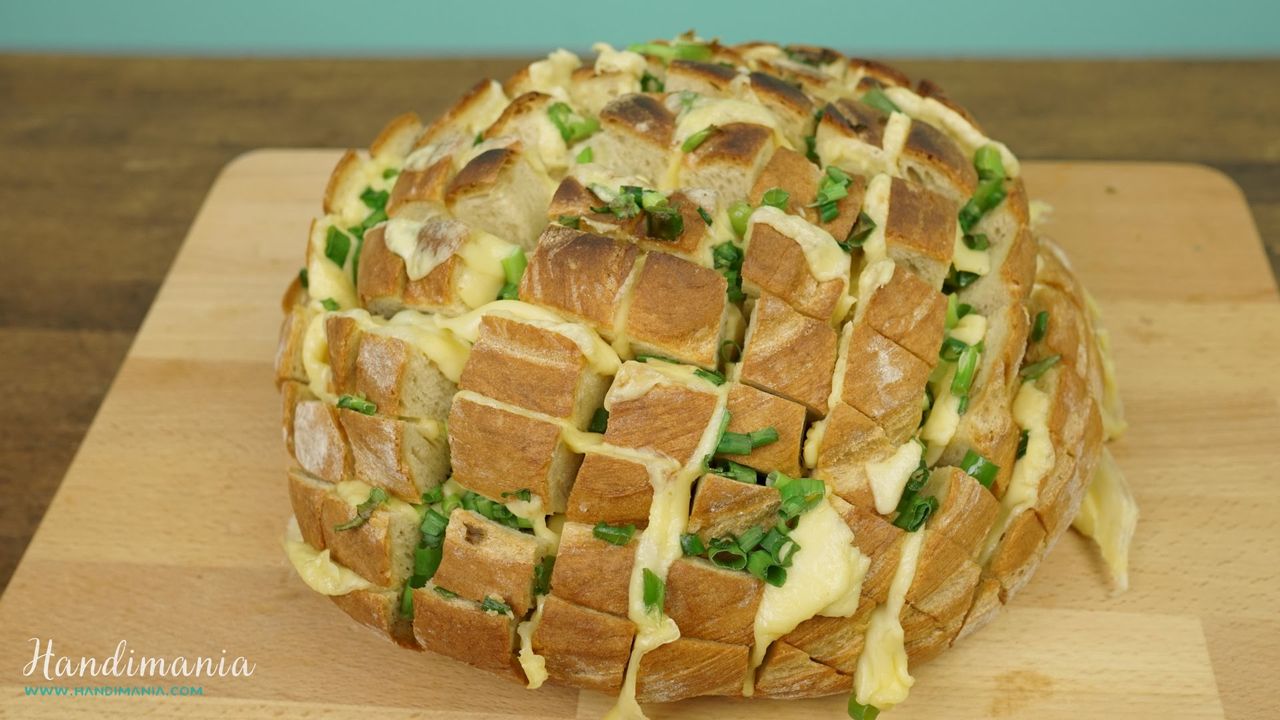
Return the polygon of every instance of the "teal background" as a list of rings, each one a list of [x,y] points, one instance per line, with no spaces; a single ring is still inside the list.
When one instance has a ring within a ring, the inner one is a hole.
[[[267,0],[0,0],[0,51],[285,55],[540,54],[557,45],[583,51],[597,38],[620,46],[637,40],[671,36],[692,27],[731,42],[764,38],[784,42],[807,42],[869,55],[954,56],[1263,56],[1280,54],[1280,0],[952,0],[821,2],[817,0],[726,1],[604,0],[447,0],[325,0],[272,2]]]

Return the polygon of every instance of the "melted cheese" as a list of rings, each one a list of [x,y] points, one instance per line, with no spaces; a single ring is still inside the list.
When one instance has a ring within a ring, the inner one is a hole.
[[[564,88],[569,85],[573,71],[582,66],[580,58],[573,53],[561,48],[550,53],[546,59],[535,62],[528,66],[528,89],[560,97],[564,95]]]
[[[905,596],[914,579],[925,532],[923,528],[907,535],[902,547],[902,553],[886,601],[872,612],[864,639],[864,648],[859,657],[854,677],[854,696],[860,704],[873,705],[883,711],[905,700],[915,680],[909,673],[904,632],[900,622],[900,614],[905,602]]]
[[[753,228],[759,224],[768,225],[779,233],[793,240],[803,253],[811,276],[818,281],[843,280],[847,288],[850,269],[850,255],[842,250],[836,240],[826,231],[808,222],[798,215],[792,215],[772,206],[762,205],[754,210],[749,219],[746,239],[748,248]]]
[[[776,141],[791,149],[791,143],[787,141],[776,117],[767,107],[757,103],[731,98],[706,98],[700,97],[692,108],[682,113],[675,128],[674,145],[678,147],[691,135],[713,125],[722,126],[733,123],[745,123],[758,125],[770,128],[773,132]]]
[[[1000,152],[1005,170],[1009,177],[1017,177],[1020,173],[1020,166],[1018,160],[1004,144],[992,140],[984,135],[962,115],[933,98],[923,98],[906,87],[889,87],[883,92],[905,113],[941,129],[959,143],[970,157],[977,149],[988,144],[995,145]]]
[[[426,277],[441,264],[452,257],[452,242],[441,242],[435,247],[424,247],[419,243],[420,234],[427,222],[441,226],[443,231],[451,235],[453,240],[460,243],[465,242],[469,235],[468,228],[460,222],[434,218],[425,222],[400,218],[392,218],[387,223],[384,230],[384,241],[388,250],[401,258],[404,262],[407,276],[411,280],[416,281]]]
[[[519,321],[557,333],[573,341],[578,347],[595,373],[602,375],[612,375],[616,373],[620,364],[618,354],[596,333],[588,327],[579,323],[568,322],[552,311],[529,303],[511,300],[497,300],[485,304],[467,313],[451,318],[436,316],[436,324],[471,344],[478,340],[480,322],[487,314]]]
[[[1103,397],[1098,400],[1103,426],[1105,439],[1110,440],[1122,435],[1129,425],[1124,417],[1124,407],[1119,392],[1110,334],[1101,324],[1100,310],[1091,294],[1085,290],[1084,297],[1100,360],[1103,383]]]
[[[867,263],[858,277],[857,288],[858,299],[854,319],[854,324],[860,322],[870,304],[870,299],[875,292],[890,282],[896,269],[894,260],[882,259]]]
[[[532,647],[532,636],[541,620],[546,596],[538,596],[535,610],[530,619],[519,624],[516,630],[520,640],[518,660],[527,679],[527,689],[537,689],[541,687],[548,677],[545,662],[545,658],[535,653]]]
[[[954,328],[949,331],[949,335],[969,345],[976,345],[985,338],[988,325],[986,317],[976,313],[972,312],[959,319]]]
[[[898,448],[896,452],[884,461],[867,463],[866,470],[874,499],[876,511],[883,515],[889,514],[897,508],[907,481],[918,466],[923,452],[923,445],[914,441],[908,441]]]
[[[560,534],[549,527],[547,523],[547,514],[541,497],[533,496],[528,501],[516,500],[505,503],[506,508],[516,517],[527,520],[533,525],[532,530],[535,537],[542,546],[544,554],[553,554],[557,551],[560,539]]]
[[[304,335],[302,353],[303,364],[308,378],[309,388],[312,394],[330,404],[335,404],[338,398],[330,391],[332,374],[328,361],[328,348],[325,324],[326,313],[317,313],[311,320]]]
[[[1117,593],[1128,589],[1128,557],[1139,514],[1135,499],[1109,449],[1104,447],[1097,467],[1073,524],[1078,531],[1094,540],[1111,573]]]
[[[925,460],[930,467],[937,462],[958,428],[960,417],[959,408],[960,398],[952,394],[950,389],[955,373],[955,363],[940,363],[929,383],[935,400],[919,436],[926,442]],[[975,345],[984,339],[987,328],[987,319],[983,316],[972,312],[959,320],[956,326],[949,331],[949,335],[970,345]]]
[[[384,238],[388,250],[403,259],[409,280],[419,280],[427,276],[443,263],[456,254],[462,261],[461,267],[454,278],[454,291],[466,306],[475,308],[492,301],[501,289],[505,280],[502,261],[516,251],[516,246],[487,233],[469,228],[459,221],[440,218],[431,218],[421,221],[402,218],[393,218],[387,222]],[[452,235],[451,241],[441,242],[432,247],[424,247],[419,240],[421,231],[429,224],[435,225],[433,231]]]
[[[518,246],[481,231],[473,231],[470,239],[459,249],[458,254],[464,265],[456,279],[455,289],[465,305],[471,308],[477,308],[495,299],[505,283],[505,271],[501,263],[517,250]]]
[[[789,535],[801,549],[795,555],[785,583],[779,587],[766,584],[754,621],[754,643],[751,668],[759,667],[771,643],[795,629],[799,624],[817,615],[849,617],[856,611],[862,582],[871,561],[855,547],[853,533],[828,500],[824,500],[800,516],[797,526]]]
[[[352,241],[346,264],[340,267],[325,255],[326,238],[331,222],[325,221],[316,221],[312,226],[307,255],[308,295],[315,300],[333,299],[341,307],[353,307],[359,304],[351,274],[347,269],[355,252],[355,242]]]
[[[985,565],[995,552],[1001,539],[1016,517],[1034,506],[1038,498],[1038,491],[1043,479],[1052,471],[1055,461],[1055,453],[1049,433],[1048,422],[1050,410],[1050,397],[1035,387],[1033,383],[1025,382],[1021,387],[1013,403],[1012,414],[1017,425],[1028,433],[1026,452],[1014,465],[1009,485],[1001,500],[997,518],[989,530],[979,556],[980,562]]]
[[[969,248],[963,241],[964,234],[957,228],[952,263],[957,270],[985,276],[990,272],[990,250],[978,250]]]
[[[825,164],[832,164],[852,173],[868,176],[879,174],[898,175],[898,160],[909,134],[911,119],[904,114],[895,112],[890,115],[882,134],[881,146],[872,145],[856,137],[848,136],[824,123],[819,124],[815,137],[815,151]]]
[[[864,197],[862,211],[875,223],[875,227],[863,243],[863,251],[865,262],[869,264],[888,259],[887,245],[885,233],[889,211],[889,204],[892,182],[892,177],[882,174],[874,176],[869,182]]]
[[[286,529],[282,542],[285,552],[298,575],[308,587],[321,594],[332,596],[344,595],[354,591],[377,589],[374,585],[350,569],[340,565],[331,559],[329,550],[318,551],[303,540],[296,518],[291,517]]]
[[[607,43],[599,42],[592,45],[592,50],[598,54],[594,66],[595,72],[599,74],[608,73],[620,73],[637,78],[641,77],[647,68],[647,61],[643,55],[629,50],[617,50]]]

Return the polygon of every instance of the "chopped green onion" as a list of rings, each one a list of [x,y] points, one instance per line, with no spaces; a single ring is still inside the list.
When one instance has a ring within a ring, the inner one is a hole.
[[[685,153],[693,152],[697,148],[719,129],[713,124],[688,136],[681,145],[681,151]]]
[[[740,200],[731,204],[728,211],[732,228],[739,238],[744,237],[747,230],[748,222],[753,210],[752,206],[746,201]]]
[[[419,547],[414,550],[414,577],[421,578],[422,583],[434,576],[442,560],[442,547]],[[420,587],[421,583],[414,586]]]
[[[448,516],[439,512],[434,509],[428,509],[424,515],[420,525],[420,529],[423,535],[434,536],[440,536],[444,534],[449,521]]]
[[[718,538],[712,540],[708,552],[708,559],[716,566],[734,570],[741,570],[745,568],[747,563],[747,557],[734,539],[730,538]]]
[[[773,559],[770,553],[764,550],[759,550],[749,553],[746,568],[749,573],[762,580],[765,578],[767,570],[773,563]]]
[[[762,197],[762,205],[767,205],[785,211],[787,210],[790,197],[789,192],[778,187],[774,187],[765,191]]]
[[[458,495],[446,495],[443,500],[441,510],[443,514],[447,516],[451,514],[453,510],[462,505],[462,498]]]
[[[821,479],[804,477],[796,478],[790,477],[778,471],[773,471],[766,477],[766,484],[778,489],[782,500],[779,513],[784,518],[792,518],[800,515],[821,501],[825,494],[825,487]]]
[[[337,402],[337,408],[352,410],[367,415],[371,415],[375,414],[377,408],[376,404],[361,397],[349,395],[341,395]]]
[[[478,132],[473,140],[473,147],[481,144],[484,140],[483,132]]]
[[[956,309],[957,319],[961,319],[968,315],[972,312],[972,305],[965,303],[959,303]]]
[[[326,311],[334,312],[340,310],[340,305],[332,298],[326,298],[320,301],[322,306]]]
[[[400,170],[395,168],[388,168],[383,171],[382,176],[385,179],[389,179],[397,176],[400,172]]]
[[[623,546],[629,543],[634,535],[637,527],[633,524],[629,524],[621,526],[610,525],[603,522],[598,522],[593,529],[593,534],[596,538],[608,543],[619,546]]]
[[[643,568],[643,599],[647,611],[651,613],[660,613],[664,607],[665,587],[664,581],[655,573],[648,568]]]
[[[741,534],[738,538],[738,546],[745,552],[750,552],[758,546],[766,533],[763,529],[757,526],[753,526]]]
[[[679,41],[673,44],[657,43],[646,43],[634,44],[628,47],[630,51],[658,58],[665,63],[678,59],[683,60],[703,61],[711,58],[712,50],[710,46],[705,44]]]
[[[410,582],[406,581],[402,592],[399,610],[402,617],[412,617],[414,606],[412,593],[413,589]]]
[[[1062,359],[1057,353],[1022,368],[1019,373],[1022,378],[1033,381],[1039,378]]]
[[[838,166],[834,165],[828,165],[825,170],[826,177],[831,180],[844,186],[846,186],[852,181],[852,177],[848,173]]]
[[[667,206],[647,209],[648,229],[648,236],[658,239],[671,241],[676,239],[683,233],[684,225],[682,214],[674,208]]]
[[[856,221],[851,229],[849,234],[844,242],[839,244],[848,253],[854,248],[861,247],[877,227],[876,223],[864,212],[860,211]]]
[[[422,494],[422,504],[427,505],[432,505],[441,502],[443,498],[443,487],[438,485],[430,489]]]
[[[530,529],[532,524],[529,520],[518,517],[503,504],[468,490],[462,497],[460,503],[463,508],[470,510],[498,523],[514,529]],[[446,508],[448,503],[446,499]]]
[[[1029,430],[1025,429],[1020,433],[1019,443],[1017,448],[1016,459],[1020,459],[1026,454],[1029,441]]]
[[[664,92],[665,88],[664,83],[658,78],[645,70],[642,75],[640,81],[640,85],[642,92],[650,92],[659,93]]]
[[[981,179],[1004,179],[1006,175],[1001,154],[995,145],[988,144],[977,149],[974,158],[974,165]]]
[[[511,607],[500,599],[492,596],[486,596],[481,604],[481,610],[487,613],[511,615],[512,611]]]
[[[770,565],[766,570],[764,580],[769,584],[776,587],[781,587],[786,583],[788,571],[784,567],[777,565]]]
[[[600,122],[595,118],[585,118],[576,114],[565,102],[556,102],[547,108],[548,117],[557,128],[564,141],[571,144],[587,138],[600,129]]]
[[[369,186],[361,193],[360,198],[363,203],[372,210],[384,210],[389,198],[389,192],[385,190],[375,191]]]
[[[969,346],[965,342],[950,336],[944,338],[940,348],[939,355],[940,359],[949,362],[956,362]]]
[[[974,234],[966,234],[963,235],[963,241],[966,247],[972,250],[981,251],[989,249],[989,240],[987,235],[982,233]]]
[[[816,135],[804,135],[805,147],[805,155],[807,159],[816,164],[820,164],[821,160],[816,151]]]
[[[557,222],[562,225],[574,229],[580,229],[581,217],[576,215],[562,215],[558,217]]]
[[[701,539],[697,534],[691,533],[686,533],[681,535],[681,545],[682,551],[685,556],[695,557],[703,555],[707,550]]]
[[[708,469],[715,474],[725,477],[747,484],[756,484],[757,480],[757,473],[753,468],[732,461],[724,460],[719,460],[712,464]]]
[[[1037,313],[1034,319],[1030,335],[1032,341],[1037,342],[1041,341],[1046,335],[1049,323],[1050,317],[1049,311],[1045,310]]]
[[[951,386],[952,395],[961,396],[967,395],[974,379],[980,355],[978,348],[971,346],[966,346],[961,352],[958,358],[956,370]]]
[[[905,512],[901,512],[894,521],[894,525],[909,532],[914,532],[920,529],[931,515],[935,512],[938,506],[937,498],[931,496],[923,497],[917,495],[912,498]]]
[[[551,577],[553,573],[555,559],[555,555],[546,555],[542,559],[534,568],[533,591],[534,595],[544,595],[550,593],[551,583]]]
[[[527,259],[522,248],[516,247],[510,254],[501,261],[505,279],[507,283],[515,284],[519,283],[527,266]]]
[[[370,492],[366,500],[356,506],[354,517],[348,521],[334,526],[334,530],[343,531],[352,529],[362,526],[368,521],[375,509],[384,504],[390,498],[384,489],[375,487]]]
[[[880,712],[878,708],[872,705],[864,705],[857,702],[856,693],[851,695],[848,704],[848,715],[853,720],[876,720]]]
[[[528,502],[532,501],[532,490],[525,488],[524,488],[513,491],[505,491],[501,493],[501,498],[513,498],[519,501]]]
[[[752,444],[750,436],[744,433],[728,432],[724,432],[717,445],[716,450],[716,454],[739,455],[748,455],[752,450]]]
[[[958,300],[956,295],[952,294],[946,296],[947,300],[945,328],[949,330],[955,328],[959,320],[958,304]]]
[[[326,241],[324,255],[340,267],[344,267],[350,250],[351,238],[336,227],[331,225],[326,234]]]
[[[700,96],[699,94],[690,90],[683,90],[678,95],[678,100],[683,110],[687,111],[693,108],[693,106]]]
[[[752,448],[754,449],[777,442],[779,438],[779,434],[775,427],[769,426],[748,433]]]
[[[774,563],[781,567],[790,567],[795,554],[801,547],[791,539],[788,534],[778,527],[774,527],[769,530],[762,539],[759,546],[770,553]]]
[[[518,292],[519,294],[518,284],[508,282],[503,285],[498,294],[498,299],[503,300],[518,300]]]
[[[970,199],[961,209],[958,216],[960,226],[963,232],[968,232],[981,219],[983,212],[974,200]]]
[[[731,242],[726,242],[716,246],[713,250],[713,265],[725,277],[727,284],[726,295],[731,302],[738,302],[745,298],[741,288],[741,271],[743,256],[742,250]]]
[[[697,211],[699,215],[704,221],[707,226],[711,226],[713,221],[712,216],[704,209],[700,206],[697,206]]]
[[[309,276],[308,269],[304,267],[299,270],[298,277],[301,288],[305,290],[309,288]]]
[[[717,386],[724,384],[726,382],[726,378],[720,373],[699,368],[695,368],[693,374]]]
[[[436,585],[432,589],[439,595],[447,599],[453,599],[458,597],[458,594],[442,586]]]
[[[602,407],[595,410],[587,429],[591,433],[602,433],[606,432],[609,418],[609,411]]]
[[[861,102],[882,111],[887,114],[895,112],[901,112],[899,107],[879,88],[872,88],[865,93],[861,98]]]
[[[966,453],[961,462],[960,467],[965,473],[973,477],[985,487],[990,488],[999,471],[999,467],[975,451],[971,449]]]
[[[593,162],[594,158],[594,154],[591,147],[587,146],[580,151],[575,158],[575,162],[578,164],[585,164]]]

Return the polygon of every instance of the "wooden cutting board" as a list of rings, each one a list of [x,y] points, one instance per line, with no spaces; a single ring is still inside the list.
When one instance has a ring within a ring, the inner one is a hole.
[[[238,158],[216,181],[120,373],[0,604],[0,715],[30,717],[125,715],[291,717],[380,716],[594,718],[611,704],[604,695],[553,688],[530,692],[443,658],[400,650],[359,627],[295,577],[279,546],[288,511],[277,397],[270,379],[282,290],[301,266],[306,230],[337,152],[269,150]],[[1276,679],[1280,674],[1280,477],[1280,301],[1242,193],[1219,172],[1187,164],[1027,163],[1025,173],[1031,193],[1054,207],[1046,232],[1065,245],[1113,331],[1120,380],[1132,428],[1114,448],[1142,506],[1129,593],[1112,598],[1103,568],[1084,539],[1069,534],[1003,618],[915,673],[917,688],[891,718],[1276,717]],[[124,640],[137,656],[244,656],[257,665],[251,677],[182,680],[24,677],[35,637],[54,641],[56,655],[106,657]],[[703,700],[652,709],[658,717],[843,718],[844,697],[801,702]],[[202,685],[201,697],[28,697],[24,686]]]

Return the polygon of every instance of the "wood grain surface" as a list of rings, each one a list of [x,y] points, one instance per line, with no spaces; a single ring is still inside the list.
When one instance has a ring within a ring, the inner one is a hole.
[[[0,589],[6,583],[117,369],[207,189],[221,167],[241,153],[259,147],[345,147],[366,145],[387,119],[409,108],[433,117],[482,76],[505,77],[528,60],[507,59],[329,60],[244,60],[0,55],[0,194],[6,202],[0,217],[0,392],[14,401],[0,419]],[[915,77],[930,77],[975,111],[988,131],[1027,159],[1166,160],[1207,163],[1228,173],[1244,188],[1275,268],[1280,268],[1280,93],[1280,62],[1107,62],[1019,61],[901,61],[900,66]]]
[[[605,695],[551,688],[532,693],[446,659],[399,649],[359,627],[295,577],[278,544],[288,509],[276,394],[270,381],[281,290],[300,265],[305,229],[336,151],[262,151],[236,160],[215,184],[80,451],[0,604],[0,716],[65,718],[150,713],[163,716],[332,717],[363,716],[593,718],[609,707]],[[1225,176],[1205,168],[1177,164],[1027,163],[1028,190],[1055,206],[1047,232],[1067,247],[1082,278],[1098,299],[1111,332],[1132,430],[1113,447],[1142,506],[1129,593],[1111,598],[1102,568],[1085,540],[1069,533],[1003,618],[916,672],[917,689],[890,718],[1273,717],[1280,711],[1272,680],[1280,671],[1280,577],[1273,571],[1280,548],[1280,502],[1272,469],[1280,443],[1280,394],[1274,381],[1280,346],[1280,300],[1242,196]],[[245,656],[257,665],[253,677],[161,682],[204,686],[204,697],[82,698],[27,697],[23,686],[151,685],[155,680],[27,679],[20,670],[32,657],[31,637],[55,640],[58,655],[105,657],[124,639],[138,655]],[[702,700],[653,709],[654,718],[843,718],[843,698],[799,702]]]

